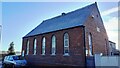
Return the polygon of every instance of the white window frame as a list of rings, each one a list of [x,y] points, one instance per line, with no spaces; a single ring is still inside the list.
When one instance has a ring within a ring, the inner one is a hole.
[[[36,55],[36,51],[37,41],[38,40],[34,39],[34,50],[33,54]]]
[[[69,56],[69,36],[68,33],[65,33],[64,36],[64,56]],[[65,48],[66,49],[68,50],[68,53],[65,52]],[[67,43],[67,47],[66,45]]]
[[[22,52],[22,56],[24,57],[24,49]]]
[[[27,48],[26,55],[30,54],[29,53],[29,47],[30,43],[28,39],[27,44]]]
[[[56,53],[56,38],[54,34],[52,37],[52,46],[51,51],[51,55],[55,55]]]
[[[46,41],[45,37],[43,37],[42,40],[42,55],[45,55],[45,53]]]
[[[94,55],[92,53],[93,49],[92,40],[92,36],[90,32],[88,36],[89,44],[89,55],[92,56]]]
[[[86,56],[88,56],[88,49],[86,49]]]

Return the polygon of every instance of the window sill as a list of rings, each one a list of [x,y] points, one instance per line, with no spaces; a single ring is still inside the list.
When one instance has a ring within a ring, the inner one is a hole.
[[[32,54],[35,55],[37,54]]]
[[[51,54],[51,56],[56,56],[56,54]]]
[[[65,54],[62,56],[71,56],[69,54]]]
[[[45,56],[45,54],[42,54],[42,56]]]

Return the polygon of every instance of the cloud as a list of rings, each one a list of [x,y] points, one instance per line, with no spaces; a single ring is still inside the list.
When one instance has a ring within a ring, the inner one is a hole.
[[[106,28],[109,39],[111,41],[115,42],[116,44],[117,50],[118,48],[118,18],[116,17],[111,17],[111,18],[104,22],[105,28]]]
[[[106,22],[105,20],[105,23],[104,23],[107,30],[110,31],[118,31],[118,18],[116,17],[111,17],[113,18],[109,18]]]
[[[108,35],[109,40],[115,42],[116,44],[116,48],[120,50],[120,45],[117,43],[119,42],[118,37],[118,17],[113,17],[109,16],[110,14],[120,11],[120,5],[119,7],[115,7],[104,11],[100,14],[107,19],[104,20],[104,24]]]
[[[114,7],[115,8],[112,8],[108,10],[103,11],[101,14],[103,16],[105,16],[115,12],[119,12],[117,11],[120,10],[119,8],[118,10],[118,7]],[[120,8],[120,5],[119,7]]]

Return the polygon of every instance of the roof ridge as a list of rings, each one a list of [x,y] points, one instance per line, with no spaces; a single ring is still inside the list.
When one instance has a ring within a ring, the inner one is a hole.
[[[93,3],[89,5],[83,7],[69,12],[67,13],[64,14],[66,15],[59,15],[45,20],[43,20],[43,22],[46,21],[57,18],[62,17],[69,14],[74,13],[74,12],[82,10],[89,7],[93,5],[97,5],[96,1],[95,3]],[[63,11],[63,13],[64,13],[64,12]],[[42,23],[41,22],[41,24],[42,24]]]

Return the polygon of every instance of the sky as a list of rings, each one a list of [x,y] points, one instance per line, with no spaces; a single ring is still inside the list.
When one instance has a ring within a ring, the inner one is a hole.
[[[8,48],[10,43],[13,41],[14,42],[15,50],[16,51],[21,51],[22,45],[22,37],[23,37],[38,25],[44,20],[55,17],[55,16],[62,15],[60,14],[64,12],[67,13],[83,7],[91,4],[95,2],[3,2],[1,3],[0,4],[0,8],[2,11],[2,12],[0,11],[1,14],[0,19],[0,23],[2,26],[2,36],[1,45],[2,45],[0,49],[3,50],[7,51]],[[102,17],[103,21],[104,24],[107,31],[107,32],[109,39],[110,40],[116,43],[118,50],[118,2],[97,2],[98,7]]]

